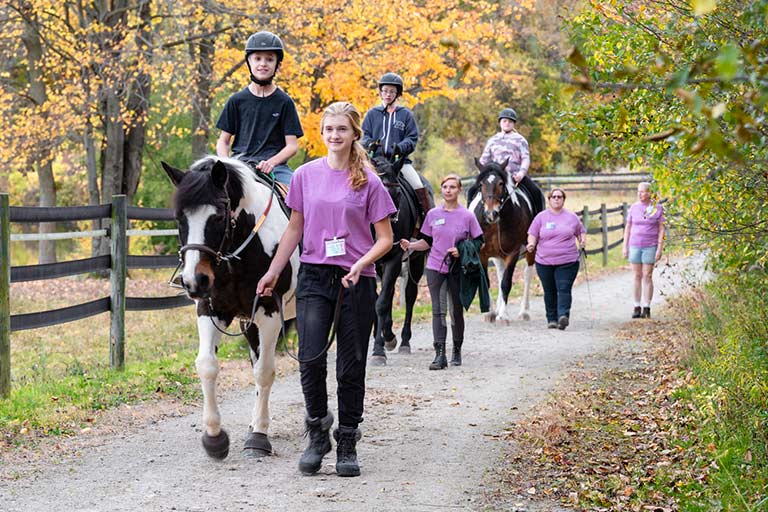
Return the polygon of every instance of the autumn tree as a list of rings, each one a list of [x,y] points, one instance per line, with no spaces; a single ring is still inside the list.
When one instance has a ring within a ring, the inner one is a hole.
[[[569,79],[579,90],[577,107],[565,117],[571,134],[591,144],[606,163],[620,161],[651,170],[662,195],[671,199],[671,210],[683,217],[674,225],[689,235],[689,240],[711,251],[713,265],[736,267],[768,264],[768,173],[764,172],[768,154],[766,119],[768,100],[768,33],[766,29],[767,0],[722,2],[707,0],[640,3],[620,0],[611,3],[592,2],[574,19],[571,27],[576,48],[570,58],[574,70]]]

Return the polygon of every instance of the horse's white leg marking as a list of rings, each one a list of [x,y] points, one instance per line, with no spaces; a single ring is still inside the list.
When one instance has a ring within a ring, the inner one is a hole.
[[[526,260],[524,267],[523,274],[524,272],[524,286],[523,295],[521,301],[521,306],[520,311],[518,317],[527,320],[530,318],[529,311],[529,293],[530,285],[533,273],[533,265],[528,265]]]
[[[203,316],[198,316],[199,349],[198,355],[195,361],[198,375],[200,379],[203,393],[203,422],[208,436],[218,436],[221,429],[221,419],[216,397],[216,382],[219,371],[219,362],[216,356],[215,349],[221,337],[221,333],[212,325],[212,320],[218,322],[217,317]],[[225,327],[219,323],[219,327]]]
[[[269,400],[271,389],[275,379],[275,350],[280,329],[280,318],[278,312],[269,317],[264,314],[263,309],[259,308],[256,313],[254,320],[259,329],[260,347],[260,358],[253,368],[255,380],[256,401],[252,412],[251,427],[254,432],[267,434],[270,422],[269,409]]]
[[[204,231],[208,218],[216,213],[215,207],[211,205],[207,205],[191,210],[185,210],[184,214],[187,220],[188,229],[187,244],[205,244]],[[187,285],[190,292],[194,293],[196,286],[195,276],[197,267],[200,261],[200,252],[197,250],[188,250],[184,255],[184,266],[182,270],[182,276],[183,282]]]
[[[502,317],[505,313],[506,303],[504,302],[503,295],[501,289],[503,275],[505,271],[506,267],[503,260],[497,257],[493,257],[489,259],[493,262],[496,269],[498,286],[498,292],[496,304],[496,314],[497,318]]]
[[[289,320],[296,317],[296,303],[295,294],[297,283],[299,263],[299,253],[297,249],[291,256],[289,261],[291,265],[292,271],[290,290],[286,293],[288,300],[284,300],[282,307],[284,308],[283,315],[285,320]]]

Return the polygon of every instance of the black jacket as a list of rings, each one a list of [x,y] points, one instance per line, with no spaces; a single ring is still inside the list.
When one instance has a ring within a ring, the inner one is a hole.
[[[486,313],[490,308],[490,304],[489,285],[487,277],[480,260],[480,249],[483,244],[482,236],[475,239],[466,239],[461,241],[456,245],[459,252],[460,274],[460,295],[462,304],[467,311],[474,299],[475,293],[479,291],[481,312]]]

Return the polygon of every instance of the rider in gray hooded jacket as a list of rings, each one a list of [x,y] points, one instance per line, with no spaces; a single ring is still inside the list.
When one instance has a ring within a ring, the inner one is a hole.
[[[432,207],[431,201],[425,188],[408,157],[415,149],[418,138],[418,126],[410,109],[397,105],[398,98],[403,94],[403,82],[401,77],[394,73],[385,73],[378,82],[378,87],[382,104],[372,108],[367,112],[362,125],[363,134],[362,145],[366,148],[375,148],[374,156],[399,156],[406,159],[402,169],[402,174],[414,190],[424,214]]]

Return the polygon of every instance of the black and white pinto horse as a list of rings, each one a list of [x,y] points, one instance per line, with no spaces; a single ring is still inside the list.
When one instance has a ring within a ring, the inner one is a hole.
[[[476,193],[470,200],[469,210],[474,212],[483,230],[485,242],[480,252],[481,262],[487,273],[488,261],[493,262],[497,272],[499,291],[495,310],[485,314],[485,320],[493,322],[508,323],[512,320],[508,308],[508,299],[515,267],[518,261],[521,250],[524,251],[527,240],[527,231],[538,209],[535,205],[543,203],[543,195],[540,201],[530,197],[519,187],[513,188],[513,193],[509,193],[507,186],[508,174],[505,169],[508,162],[499,163],[491,162],[484,166],[475,158],[475,164],[480,171],[472,188]],[[529,296],[530,284],[534,271],[534,263],[535,253],[525,253],[526,264],[524,271],[524,287],[518,319],[529,320]],[[542,194],[533,182],[529,182],[529,187],[535,189],[532,193]]]
[[[222,332],[237,318],[249,344],[256,389],[256,399],[244,448],[247,456],[259,457],[273,453],[267,434],[270,422],[269,397],[275,377],[275,349],[282,326],[281,316],[278,307],[282,307],[284,319],[295,318],[295,289],[300,255],[295,252],[279,278],[276,289],[282,303],[278,305],[273,297],[255,297],[256,284],[268,268],[281,236],[288,224],[288,217],[278,204],[272,187],[258,179],[246,165],[236,160],[209,156],[194,163],[186,173],[163,162],[163,167],[176,188],[173,203],[179,229],[182,285],[188,296],[196,302],[199,339],[199,351],[195,362],[203,393],[203,447],[210,457],[223,460],[229,453],[229,439],[222,423],[216,396],[217,377],[220,369],[216,353]]]
[[[376,269],[381,281],[381,288],[376,304],[376,320],[374,344],[370,363],[374,366],[386,366],[386,350],[394,350],[397,346],[397,338],[392,329],[392,306],[397,279],[401,275],[404,253],[399,244],[400,239],[410,239],[418,222],[423,219],[416,198],[409,196],[404,189],[407,185],[400,173],[405,160],[401,158],[394,161],[384,157],[378,156],[372,159],[375,168],[398,210],[390,219],[393,231],[393,246],[389,252],[376,262]],[[407,273],[405,291],[405,316],[401,333],[401,341],[398,353],[411,353],[410,340],[412,336],[411,325],[414,305],[417,297],[419,281],[423,275],[426,259],[426,251],[414,251],[405,258]],[[431,198],[433,193],[430,184],[420,176]]]

